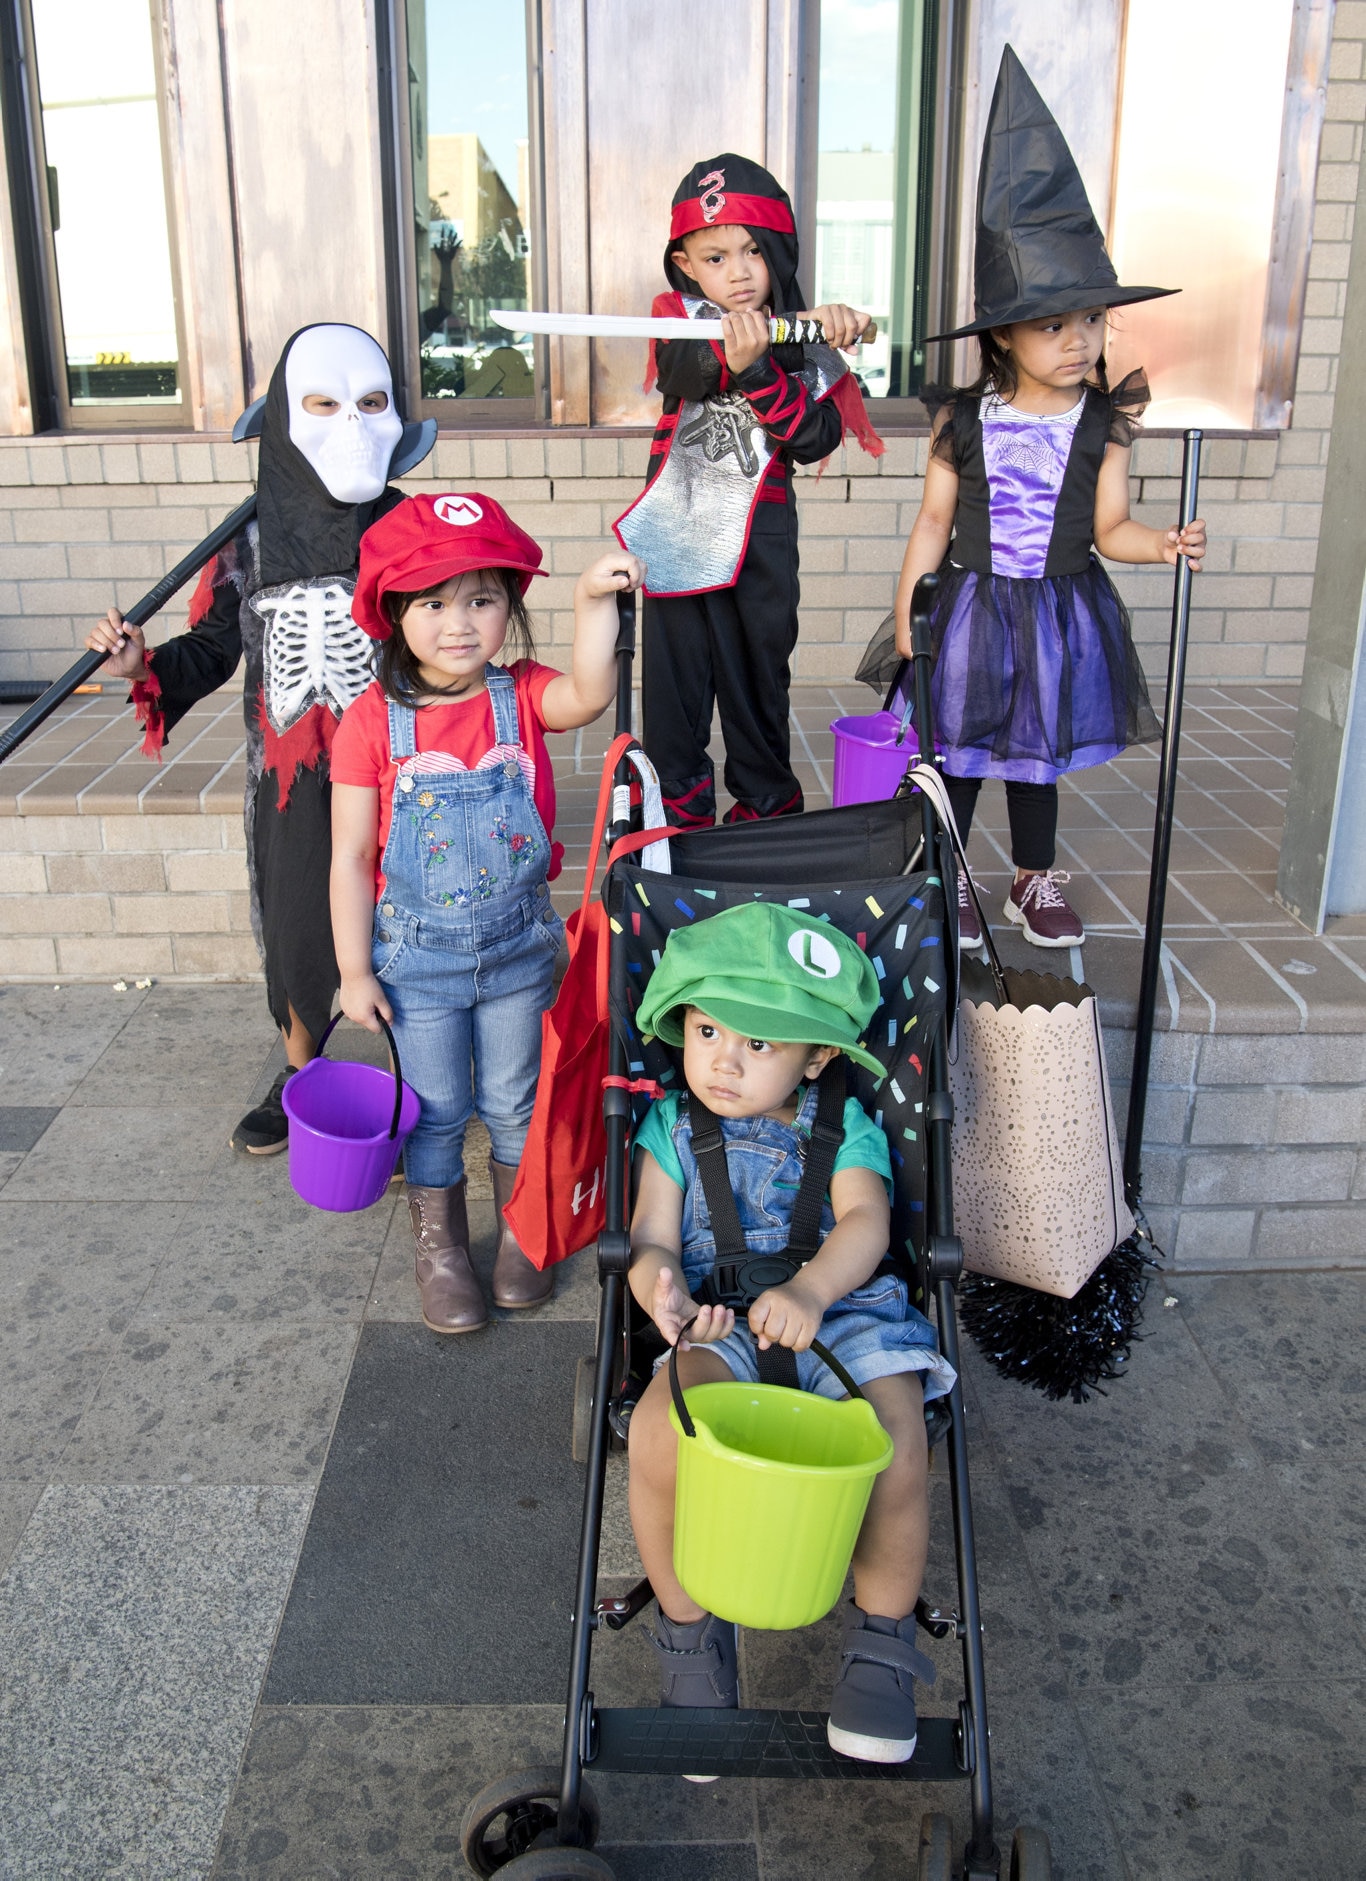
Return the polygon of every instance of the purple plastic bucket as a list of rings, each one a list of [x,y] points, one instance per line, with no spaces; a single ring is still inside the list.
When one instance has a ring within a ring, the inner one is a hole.
[[[404,1144],[421,1114],[418,1097],[402,1080],[396,1047],[389,1027],[381,1020],[396,1067],[392,1075],[369,1065],[316,1058],[286,1081],[281,1098],[289,1123],[289,1171],[292,1188],[310,1205],[333,1212],[352,1212],[368,1208],[382,1197],[394,1172]],[[337,1021],[334,1017],[320,1040],[320,1052]]]
[[[917,749],[910,735],[898,745],[896,739],[902,721],[888,710],[868,715],[848,716],[833,721],[830,728],[835,738],[833,804],[838,806],[891,799],[910,764],[916,760]]]

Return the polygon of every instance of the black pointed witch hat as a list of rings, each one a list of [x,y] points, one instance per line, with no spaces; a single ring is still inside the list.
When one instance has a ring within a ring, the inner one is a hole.
[[[1121,306],[1167,295],[1180,290],[1119,284],[1085,191],[1080,172],[1061,131],[1012,47],[1005,45],[989,114],[979,177],[975,261],[975,318],[971,323],[930,338],[947,341],[1022,321],[1099,306]]]

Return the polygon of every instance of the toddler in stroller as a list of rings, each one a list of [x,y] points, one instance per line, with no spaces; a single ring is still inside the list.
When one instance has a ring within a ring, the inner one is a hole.
[[[818,1338],[866,1394],[894,1445],[893,1463],[876,1480],[854,1554],[855,1604],[826,1728],[830,1746],[845,1755],[883,1764],[910,1760],[917,1740],[914,1679],[932,1680],[934,1667],[915,1646],[915,1607],[926,1556],[928,1515],[925,1401],[948,1393],[955,1377],[889,1256],[891,1164],[886,1138],[846,1090],[845,1055],[880,1077],[884,1067],[857,1042],[879,1003],[878,979],[866,954],[840,930],[786,906],[738,905],[671,934],[636,1016],[638,1029],[680,1049],[686,1091],[657,1099],[639,1129],[629,1285],[669,1346],[679,1345],[678,1374],[685,1387],[730,1379],[785,1383],[839,1397],[844,1387],[810,1348]],[[698,1606],[675,1577],[673,1542],[677,1438],[670,1423],[668,1378],[660,1368],[634,1411],[629,1434],[631,1515],[641,1559],[659,1604],[654,1640],[665,1706],[734,1707],[737,1703],[736,1628]]]

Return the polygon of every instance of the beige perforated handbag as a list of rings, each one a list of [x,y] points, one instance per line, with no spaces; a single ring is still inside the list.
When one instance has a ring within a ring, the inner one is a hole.
[[[1110,1252],[1132,1233],[1135,1224],[1124,1198],[1122,1168],[1096,998],[1089,987],[1057,976],[1003,969],[979,903],[978,913],[992,968],[977,987],[964,987],[958,1010],[956,1049],[951,1055],[954,1215],[967,1269],[1065,1298],[1073,1297]],[[931,791],[964,870],[960,843],[939,775],[917,767],[912,780]]]

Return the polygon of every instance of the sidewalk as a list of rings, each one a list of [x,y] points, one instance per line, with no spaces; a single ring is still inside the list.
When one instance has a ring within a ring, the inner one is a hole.
[[[224,1143],[245,1091],[269,1075],[255,989],[6,989],[1,995],[9,1145],[0,1208],[0,1556],[11,1556],[0,1590],[0,1872],[8,1878],[458,1877],[462,1805],[492,1775],[556,1757],[581,1473],[568,1457],[573,1366],[592,1347],[593,1277],[580,1256],[550,1307],[449,1343],[420,1327],[402,1213],[390,1199],[354,1219],[313,1215],[290,1193],[284,1159],[236,1160]],[[999,1816],[1046,1825],[1065,1881],[1237,1881],[1359,1869],[1360,1744],[1366,1724],[1366,1605],[1357,1454],[1363,1273],[1187,1277],[1155,1289],[1131,1376],[1089,1407],[1052,1406],[968,1363]],[[910,1875],[919,1809],[950,1808],[962,1833],[964,1797],[904,1788],[604,1781],[602,1846],[621,1881],[837,1881]],[[746,1637],[745,1691],[758,1704],[823,1706],[837,1657],[838,1615],[803,1635]],[[651,1702],[651,1672],[638,1625],[595,1651],[594,1686],[602,1702]],[[603,1569],[609,1587],[636,1570],[615,1459]],[[931,1594],[952,1602],[946,1496],[939,1477]],[[936,1649],[944,1674],[926,1709],[952,1710],[959,1684],[951,1657]],[[485,1271],[493,1253],[490,1202],[472,1205]]]
[[[404,1214],[389,1197],[360,1217],[321,1217],[293,1198],[284,1161],[234,1158],[227,1130],[276,1069],[259,986],[155,984],[148,992],[45,982],[0,991],[0,1788],[0,1875],[52,1881],[457,1877],[463,1804],[491,1776],[557,1756],[582,1474],[568,1455],[573,1368],[592,1349],[596,1283],[584,1256],[563,1272],[554,1304],[451,1342],[421,1328]],[[1358,1157],[1366,928],[1351,922],[1314,941],[1270,902],[1288,700],[1201,690],[1188,709],[1170,987],[1151,1186],[1189,1181],[1215,1155],[1269,1167],[1277,1195],[1308,1154],[1342,1199],[1294,1204],[1320,1222],[1319,1271],[1183,1272],[1155,1285],[1130,1376],[1091,1406],[1052,1406],[967,1360],[999,1822],[1044,1824],[1061,1881],[1243,1881],[1358,1870],[1366,1677],[1366,1587],[1357,1449],[1366,1276]],[[950,1809],[962,1844],[966,1797],[895,1785],[684,1785],[601,1779],[602,1849],[622,1881],[901,1881],[912,1874],[919,1811]],[[1153,759],[1141,752],[1103,775],[1113,790],[1064,793],[1064,840],[1096,876],[1073,886],[1094,934],[1084,956],[1118,1045],[1133,994]],[[742,1665],[747,1702],[823,1708],[837,1661],[840,1615],[801,1635],[746,1637]],[[595,1648],[593,1686],[602,1703],[651,1703],[651,1672],[639,1623]],[[813,801],[828,778],[829,717],[869,705],[860,689],[812,689],[796,702],[802,771]],[[561,763],[561,838],[581,857],[603,733],[595,727]],[[1300,1053],[1266,1120],[1226,1102],[1223,1140],[1209,1098],[1244,1099],[1264,1049]],[[621,1465],[612,1460],[604,1589],[635,1575]],[[972,859],[997,900],[1005,887],[999,793],[986,792]],[[930,1595],[954,1601],[945,1483],[938,1477]],[[1247,1201],[1249,1250],[1277,1269],[1271,1202]],[[477,1260],[492,1264],[492,1201],[476,1179]],[[940,1647],[942,1677],[925,1710],[952,1712],[959,1672]],[[1236,1048],[1246,1060],[1220,1091],[1201,1072]],[[1312,1078],[1311,1048],[1340,1051],[1337,1081]],[[1181,1235],[1203,1205],[1179,1190],[1168,1207]],[[1314,1136],[1288,1143],[1294,1096]]]

